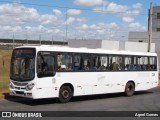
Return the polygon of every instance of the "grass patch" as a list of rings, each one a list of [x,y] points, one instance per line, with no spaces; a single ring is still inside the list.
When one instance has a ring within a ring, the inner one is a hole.
[[[12,51],[10,50],[0,50],[0,99],[3,95],[3,93],[5,93],[9,91],[8,86],[9,82],[10,70],[10,63]],[[3,66],[3,62],[4,60],[4,64]]]

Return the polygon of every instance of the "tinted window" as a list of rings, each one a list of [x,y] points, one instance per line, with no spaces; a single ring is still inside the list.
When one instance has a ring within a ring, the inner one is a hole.
[[[37,69],[38,77],[49,77],[54,75],[55,73],[55,62],[54,57],[51,52],[39,52],[37,58]]]
[[[123,69],[123,60],[122,56],[109,56],[109,70],[114,71],[124,70]]]
[[[124,62],[125,70],[137,70],[137,62],[136,64],[137,59],[136,61],[137,58],[133,56],[127,56],[125,57],[124,58]]]
[[[156,57],[150,57],[149,61],[150,59],[150,70],[156,70],[157,68],[157,64]]]
[[[138,70],[143,70],[141,71],[145,70],[149,70],[149,66],[148,57],[138,57]]]
[[[23,81],[31,80],[34,79],[35,75],[35,58],[36,50],[31,48],[17,48],[19,49],[15,49],[13,52],[11,62],[11,67],[10,76],[12,80]]]
[[[64,71],[69,71],[73,70],[72,61],[72,54],[68,53],[58,53],[57,56],[57,62],[58,70],[61,71],[61,70]]]

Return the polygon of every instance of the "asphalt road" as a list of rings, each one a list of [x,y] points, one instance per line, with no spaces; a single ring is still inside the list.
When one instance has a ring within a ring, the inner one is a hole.
[[[160,88],[155,88],[147,91],[137,92],[136,92],[134,96],[130,97],[126,97],[123,93],[110,94],[100,95],[84,96],[80,97],[74,97],[71,101],[71,102],[63,104],[59,103],[57,99],[45,99],[35,100],[17,97],[8,97],[7,95],[5,99],[0,101],[0,111],[160,111]]]
[[[130,97],[126,97],[123,93],[110,94],[100,95],[84,96],[80,97],[74,97],[71,101],[71,102],[63,104],[58,102],[58,99],[45,99],[35,100],[18,97],[8,97],[8,96],[3,100],[0,101],[0,110],[3,111],[13,111],[17,110],[18,111],[160,111],[160,88],[155,88],[147,91],[137,92],[136,92],[134,96]]]

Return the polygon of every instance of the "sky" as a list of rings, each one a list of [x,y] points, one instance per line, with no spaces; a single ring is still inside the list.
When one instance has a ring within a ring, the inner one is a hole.
[[[148,31],[148,10],[150,6],[150,2],[152,2],[153,6],[160,6],[160,0],[33,0],[12,0],[2,1],[0,0],[0,38],[7,38],[30,39],[57,40],[80,39],[92,39],[115,40],[127,40],[129,32],[136,31]]]

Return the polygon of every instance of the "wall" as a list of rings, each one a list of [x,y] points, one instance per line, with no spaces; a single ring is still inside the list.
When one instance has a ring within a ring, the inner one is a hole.
[[[148,48],[148,43],[136,42],[125,42],[125,50],[128,50],[137,52],[141,51],[142,52],[147,52]],[[152,43],[151,46],[151,52],[155,52],[155,43]]]
[[[68,40],[68,45],[69,47],[78,48],[83,47],[95,49],[93,48],[101,48],[101,42],[103,41],[99,40]]]
[[[102,40],[101,45],[101,47],[99,48],[110,50],[119,50],[120,49],[119,45],[119,41],[114,41]]]

